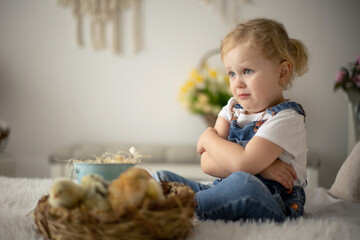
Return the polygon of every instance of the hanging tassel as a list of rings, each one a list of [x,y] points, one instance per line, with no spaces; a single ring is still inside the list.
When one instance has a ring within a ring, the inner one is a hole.
[[[113,53],[120,53],[119,40],[119,34],[120,36],[119,29],[119,19],[120,1],[116,0],[110,0],[108,7],[109,13],[111,19],[112,25],[112,47]]]
[[[76,24],[76,39],[78,46],[82,46],[84,45],[82,31],[82,16],[80,2],[79,0],[74,0],[73,3],[73,14],[75,18]]]
[[[232,24],[237,23],[238,19],[238,12],[239,2],[246,3],[250,2],[248,1],[250,0],[201,0],[206,4],[212,4],[220,16],[223,21],[227,23],[231,23]]]
[[[133,7],[133,23],[134,53],[140,51],[141,47],[141,0],[57,0],[59,5],[66,7],[71,7],[74,16],[76,20],[76,40],[78,45],[83,47],[84,43],[82,32],[82,18],[84,14],[90,15],[91,22],[90,23],[90,34],[92,47],[97,50],[106,48],[106,26],[109,21],[112,26],[112,49],[114,53],[118,53],[121,51],[120,47],[122,42],[119,37],[122,30],[122,11],[124,8]]]
[[[141,45],[141,30],[140,26],[141,18],[141,0],[135,0],[133,1],[134,15],[134,52],[136,53],[140,51]]]

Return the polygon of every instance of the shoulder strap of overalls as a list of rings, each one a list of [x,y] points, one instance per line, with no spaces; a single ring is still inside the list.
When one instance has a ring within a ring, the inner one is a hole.
[[[296,103],[297,102],[287,101],[289,102],[284,102],[270,108],[266,109],[266,111],[270,114],[274,116],[274,115],[283,110],[289,109],[293,109],[294,110],[299,114],[304,116],[305,119],[306,115],[306,114],[303,108],[300,104]]]
[[[306,114],[301,104],[291,101],[287,101],[274,106],[265,110],[274,117],[278,112],[289,109],[293,109],[294,110],[299,114],[304,116],[304,122],[305,120]],[[230,120],[236,120],[237,118],[235,115],[234,107],[235,108],[243,108],[241,105],[235,102],[232,106],[231,108],[232,114],[232,119]]]
[[[236,102],[232,104],[231,110],[232,116],[231,121],[234,120],[238,120],[236,119],[239,117],[235,116],[235,112],[234,108],[238,108],[242,109],[243,107],[239,104]]]

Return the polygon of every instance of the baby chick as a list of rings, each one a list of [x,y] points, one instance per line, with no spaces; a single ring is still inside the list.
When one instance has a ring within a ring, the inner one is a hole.
[[[145,169],[140,168],[136,167],[132,167],[122,174],[120,176],[118,179],[112,181],[109,186],[109,198],[110,204],[113,209],[116,209],[122,206],[127,205],[140,206],[145,199],[154,200],[158,200],[160,201],[164,199],[163,191],[161,187],[152,177]]]
[[[108,191],[108,182],[106,181],[100,176],[96,174],[91,174],[84,176],[81,180],[81,184],[86,192],[85,198],[84,198],[83,202],[85,206],[88,210],[97,209],[101,211],[106,211],[110,210],[110,205],[107,199]]]
[[[149,179],[148,180],[147,185],[147,189],[145,197],[145,199],[156,200],[164,200],[165,198],[163,193],[163,189],[162,188],[156,180],[152,178],[150,174],[149,174],[151,178]]]
[[[69,179],[59,179],[54,182],[50,190],[49,204],[54,207],[58,207],[73,208],[79,205],[82,200],[83,200],[85,193],[84,189],[79,185],[75,183]]]

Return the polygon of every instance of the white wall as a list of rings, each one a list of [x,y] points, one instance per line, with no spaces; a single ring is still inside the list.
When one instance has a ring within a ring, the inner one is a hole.
[[[0,118],[6,121],[11,128],[11,138],[5,153],[17,162],[17,175],[23,177],[49,177],[47,155],[54,150],[75,143],[86,141],[94,142],[131,141],[137,143],[155,142],[160,143],[195,143],[206,126],[201,118],[190,114],[183,109],[177,100],[178,89],[186,79],[190,70],[196,66],[202,54],[219,45],[221,39],[234,25],[223,22],[213,9],[198,0],[143,0],[143,50],[134,56],[129,49],[132,35],[126,34],[124,40],[127,47],[123,55],[115,55],[109,50],[94,52],[89,44],[88,25],[85,24],[85,48],[78,48],[75,41],[75,23],[69,9],[59,7],[55,1],[27,0],[0,0]],[[302,103],[307,112],[308,143],[310,150],[321,158],[320,184],[325,187],[331,186],[338,169],[346,156],[347,130],[347,103],[343,92],[333,93],[333,82],[339,67],[356,59],[360,52],[360,33],[358,29],[360,1],[312,0],[253,0],[239,8],[238,14],[241,20],[256,17],[274,18],[284,23],[290,36],[301,39],[307,45],[310,55],[310,71],[296,82],[287,96]],[[131,32],[130,21],[128,16],[126,31]]]

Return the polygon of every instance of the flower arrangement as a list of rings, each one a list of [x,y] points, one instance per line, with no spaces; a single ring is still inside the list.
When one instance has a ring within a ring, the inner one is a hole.
[[[0,119],[0,154],[4,151],[8,143],[10,133],[10,129],[5,122]]]
[[[188,79],[185,83],[181,86],[179,94],[179,100],[185,108],[191,112],[196,114],[209,115],[217,115],[223,106],[227,104],[227,102],[232,95],[231,94],[229,86],[229,80],[228,76],[224,73],[210,68],[208,66],[204,66],[201,70],[192,70]]]
[[[342,88],[346,93],[349,89],[357,90],[356,91],[360,92],[360,55],[355,62],[353,62],[349,63],[349,68],[342,67],[336,77],[336,81],[334,86],[334,90],[335,92],[338,88]]]

